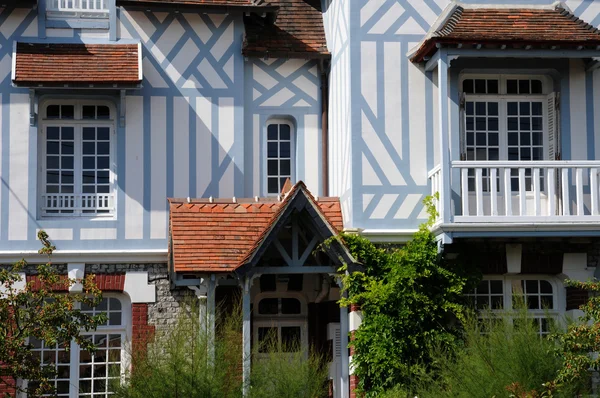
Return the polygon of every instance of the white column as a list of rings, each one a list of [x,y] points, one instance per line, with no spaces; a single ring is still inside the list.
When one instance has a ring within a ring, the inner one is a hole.
[[[251,320],[250,297],[251,277],[245,277],[243,284],[243,327],[243,396],[247,397],[249,392],[250,382],[251,360]]]
[[[438,51],[440,55],[438,62],[438,78],[439,102],[438,106],[439,114],[439,140],[441,173],[440,192],[440,209],[438,209],[443,223],[447,223],[451,222],[451,208],[450,203],[451,199],[450,184],[450,174],[451,170],[449,136],[449,116],[448,93],[448,61],[446,49],[440,48]]]
[[[213,274],[211,274],[208,280],[208,284],[206,306],[207,332],[208,357],[211,364],[214,364],[215,356],[215,323],[216,301],[215,295],[216,291],[216,276]]]
[[[349,336],[349,330],[348,307],[340,307],[340,321],[341,357],[341,367],[340,394],[341,398],[349,398],[349,361],[350,359],[348,354]]]

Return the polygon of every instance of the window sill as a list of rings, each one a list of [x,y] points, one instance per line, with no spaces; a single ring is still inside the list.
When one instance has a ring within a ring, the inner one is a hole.
[[[106,19],[66,19],[46,19],[46,28],[75,28],[96,29],[100,29],[109,30],[109,21]]]
[[[69,216],[65,215],[65,216],[44,215],[42,216],[38,216],[37,220],[46,222],[59,221],[67,221],[72,222],[76,220],[84,222],[116,222],[117,220],[116,215],[98,216],[94,215],[86,216]]]

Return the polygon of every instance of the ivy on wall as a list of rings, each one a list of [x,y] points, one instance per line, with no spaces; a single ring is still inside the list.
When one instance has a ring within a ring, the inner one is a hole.
[[[411,385],[414,380],[428,371],[431,361],[431,353],[434,348],[451,348],[458,343],[460,321],[464,315],[463,292],[474,287],[480,277],[476,269],[467,269],[457,261],[449,261],[439,254],[437,242],[429,228],[436,214],[430,197],[426,202],[432,216],[429,222],[422,225],[411,241],[400,249],[388,249],[378,248],[368,240],[356,235],[341,235],[342,239],[354,257],[363,267],[363,271],[345,275],[344,284],[348,297],[341,300],[343,305],[357,304],[362,308],[363,320],[351,343],[354,347],[353,365],[360,382],[359,388],[369,396],[375,396],[380,392],[398,385]]]

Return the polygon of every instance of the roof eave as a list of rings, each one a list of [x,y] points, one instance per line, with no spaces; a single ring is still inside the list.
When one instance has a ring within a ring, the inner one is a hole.
[[[242,52],[243,56],[251,58],[273,58],[296,59],[331,59],[331,54],[329,51],[325,52],[317,52],[319,51],[312,52],[284,51],[259,51],[243,49]]]
[[[146,10],[150,9],[154,11],[185,12],[192,12],[197,11],[235,14],[251,12],[259,14],[277,14],[279,7],[270,5],[261,6],[257,5],[226,5],[204,4],[200,3],[196,4],[168,2],[164,2],[137,0],[117,0],[115,5],[125,7],[131,10]]]

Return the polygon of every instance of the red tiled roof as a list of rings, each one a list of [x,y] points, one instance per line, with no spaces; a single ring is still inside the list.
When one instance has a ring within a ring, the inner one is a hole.
[[[16,43],[16,53],[15,68],[13,82],[20,86],[40,85],[49,86],[77,85],[86,84],[111,85],[116,84],[135,85],[140,83],[139,45],[135,44],[62,44]]]
[[[311,201],[316,205],[324,219],[335,232],[341,231],[343,227],[339,198],[320,198],[315,201],[302,182],[298,182],[281,202],[274,198],[246,199],[230,200],[217,199],[210,203],[208,199],[183,200],[170,198],[170,226],[171,240],[170,249],[175,272],[231,272],[247,262],[259,247],[296,192],[302,190]]]
[[[595,46],[600,45],[600,34],[597,29],[576,17],[560,5],[550,8],[468,8],[464,6],[457,6],[440,27],[434,27],[412,57],[412,62],[420,62],[435,51],[437,43],[454,44],[489,44],[517,46],[533,45],[545,48],[552,46],[566,47],[570,48],[580,46]]]
[[[265,4],[278,6],[279,10],[274,24],[246,17],[245,21],[246,29],[246,38],[243,49],[243,54],[247,56],[261,56],[269,55],[275,57],[302,58],[313,58],[328,57],[330,54],[327,47],[322,15],[321,11],[314,0],[265,0]]]

